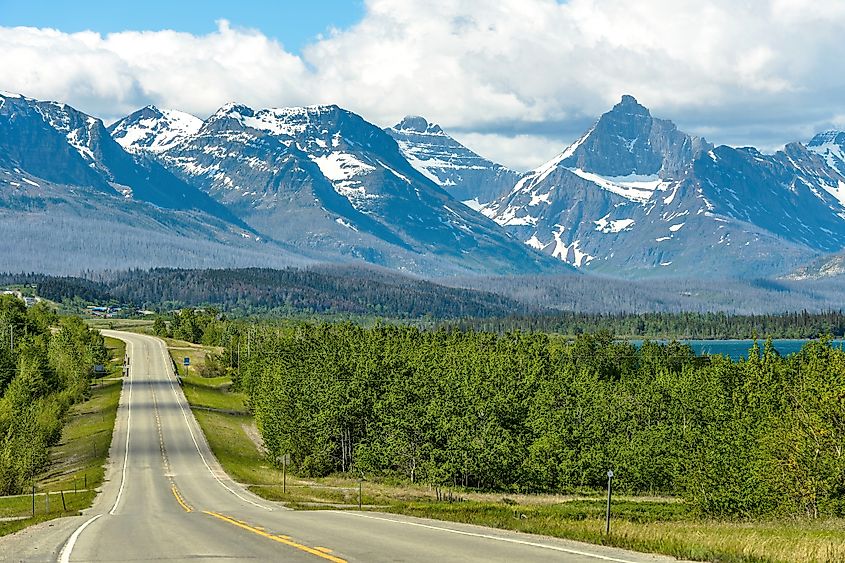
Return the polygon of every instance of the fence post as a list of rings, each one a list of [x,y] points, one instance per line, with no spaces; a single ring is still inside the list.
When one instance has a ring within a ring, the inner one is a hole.
[[[606,534],[609,535],[610,533],[610,526],[611,506],[612,484],[612,479],[614,475],[612,470],[608,470],[607,475],[608,479],[607,494],[606,521]]]

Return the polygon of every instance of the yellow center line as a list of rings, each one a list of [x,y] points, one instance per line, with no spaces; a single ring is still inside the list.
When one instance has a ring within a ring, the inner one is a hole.
[[[290,539],[286,536],[275,536],[244,523],[216,512],[204,511],[207,514],[241,528],[277,542],[281,543],[335,563],[348,563],[343,559],[320,550],[327,548],[313,548],[296,542]]]
[[[172,485],[172,490],[173,494],[177,501],[183,509],[187,512],[192,512],[192,508],[184,501],[175,485]]]

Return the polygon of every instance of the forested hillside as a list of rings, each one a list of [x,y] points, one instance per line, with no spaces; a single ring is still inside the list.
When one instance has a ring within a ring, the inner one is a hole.
[[[46,306],[38,305],[27,309],[19,299],[9,296],[0,296],[0,494],[19,494],[48,462],[48,447],[57,443],[61,435],[64,415],[71,404],[82,399],[88,391],[93,365],[106,363],[107,353],[103,339],[98,332],[91,331],[77,318],[58,318]]]
[[[114,301],[152,309],[192,306],[213,306],[234,314],[256,315],[300,313],[313,314],[341,313],[384,316],[394,318],[446,318],[499,316],[536,310],[510,298],[482,291],[447,287],[430,282],[381,270],[350,267],[325,267],[319,268],[274,270],[254,268],[244,269],[199,270],[159,269],[92,275],[90,279],[33,275],[0,275],[0,284],[23,283],[37,285],[40,296],[59,302],[80,298],[100,302]]]
[[[620,336],[630,337],[692,339],[751,339],[760,337],[812,339],[828,336],[845,337],[845,313],[839,310],[819,313],[799,312],[763,315],[735,315],[724,313],[674,313],[610,314],[555,313],[497,318],[475,319],[461,319],[443,324],[465,330],[474,329],[503,333],[515,330],[547,332],[565,335],[575,335],[606,330]]]
[[[608,469],[612,468],[623,491],[682,495],[700,514],[724,516],[771,514],[808,516],[845,515],[845,459],[840,453],[845,434],[840,406],[845,389],[845,353],[820,340],[807,345],[800,354],[783,359],[769,345],[753,350],[749,360],[734,362],[722,357],[697,357],[686,346],[646,344],[639,350],[608,335],[583,335],[571,342],[541,334],[429,331],[389,326],[364,329],[351,325],[302,325],[292,328],[242,327],[240,336],[230,339],[226,357],[231,359],[236,385],[248,395],[271,460],[290,453],[294,469],[304,475],[324,475],[336,472],[400,477],[410,481],[506,491],[568,491],[604,487]]]

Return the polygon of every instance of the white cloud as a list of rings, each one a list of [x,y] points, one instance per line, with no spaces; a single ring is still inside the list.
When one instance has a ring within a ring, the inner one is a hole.
[[[793,140],[792,136],[839,124],[843,113],[841,92],[845,91],[845,49],[840,38],[845,22],[845,3],[799,0],[678,2],[674,0],[572,0],[564,4],[551,0],[503,0],[493,3],[480,0],[370,0],[362,22],[319,39],[298,56],[285,51],[282,45],[254,30],[234,28],[222,21],[217,31],[201,37],[172,31],[68,34],[49,29],[0,28],[0,88],[41,98],[60,99],[109,120],[150,102],[204,116],[231,99],[259,107],[337,102],[384,126],[403,115],[414,112],[459,132],[479,152],[519,168],[537,165],[560,149],[561,140],[574,138],[572,123],[581,124],[608,109],[624,92],[633,94],[657,115],[673,119],[685,130],[706,131],[711,141],[774,146]],[[561,133],[548,132],[547,122],[561,123]]]
[[[514,170],[523,171],[534,169],[541,163],[548,161],[561,152],[561,148],[567,144],[567,139],[535,135],[508,135],[469,133],[456,133],[452,136],[475,152],[495,162],[505,163]]]

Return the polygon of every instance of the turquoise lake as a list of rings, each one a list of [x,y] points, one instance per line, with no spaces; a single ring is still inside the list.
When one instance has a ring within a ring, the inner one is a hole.
[[[736,360],[747,357],[754,340],[679,340],[685,344],[689,344],[698,355],[724,355]],[[781,339],[773,341],[774,347],[781,355],[785,356],[799,351],[808,340]],[[845,340],[833,340],[830,345],[841,349],[845,344]],[[642,340],[631,340],[631,343],[637,346],[641,345]],[[762,348],[764,341],[759,341]],[[663,340],[656,340],[660,342],[666,342]]]

